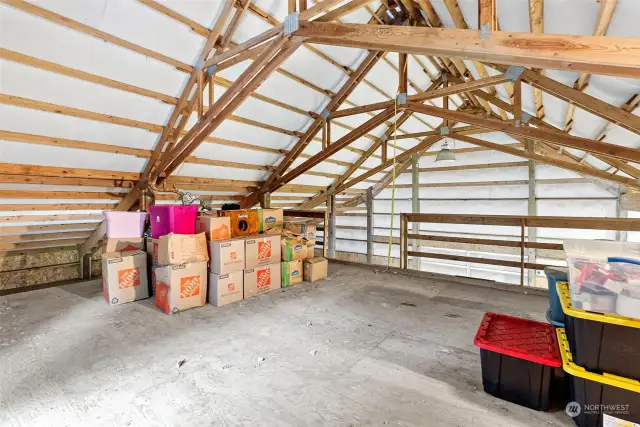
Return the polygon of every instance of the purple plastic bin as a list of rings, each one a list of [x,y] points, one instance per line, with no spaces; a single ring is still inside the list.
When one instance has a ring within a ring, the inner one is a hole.
[[[198,205],[151,205],[149,208],[152,238],[158,238],[170,233],[179,234],[195,234],[195,222],[197,214]]]

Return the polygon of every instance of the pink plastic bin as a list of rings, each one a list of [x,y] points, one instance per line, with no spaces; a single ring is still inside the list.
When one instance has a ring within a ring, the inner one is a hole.
[[[147,217],[147,212],[135,212],[103,211],[106,221],[106,234],[107,238],[138,238],[142,237]]]
[[[170,233],[179,234],[195,234],[195,222],[197,214],[197,205],[153,205],[149,207],[152,238],[158,238]]]

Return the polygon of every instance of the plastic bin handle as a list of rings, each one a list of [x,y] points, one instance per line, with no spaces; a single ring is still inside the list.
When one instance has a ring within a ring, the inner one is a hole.
[[[629,263],[631,264],[640,265],[640,260],[630,258],[618,257],[611,257],[606,260],[611,263],[612,262]]]

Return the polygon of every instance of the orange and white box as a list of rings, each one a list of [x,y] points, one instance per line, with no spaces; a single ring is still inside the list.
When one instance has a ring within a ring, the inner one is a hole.
[[[211,256],[210,271],[217,274],[222,275],[240,271],[245,269],[245,243],[244,239],[228,239],[228,240],[209,241],[209,249]]]
[[[156,285],[155,305],[168,314],[172,314],[192,308],[206,305],[207,298],[207,262],[196,262],[187,264],[159,266],[154,269]]]
[[[209,303],[217,307],[242,300],[244,297],[243,281],[244,275],[243,271],[237,271],[235,272],[223,275],[219,275],[215,273],[210,273],[209,278],[209,289],[208,298]]]
[[[281,288],[281,266],[279,261],[275,263],[246,270],[244,272],[244,299],[255,296]]]
[[[102,254],[102,268],[103,288],[105,300],[111,305],[121,304],[147,298],[149,297],[149,289],[147,281],[147,256],[145,252],[141,251],[133,252],[109,252]]]
[[[256,267],[275,263],[280,261],[281,255],[280,235],[261,235],[257,236],[251,236],[245,240],[245,269],[250,269]]]

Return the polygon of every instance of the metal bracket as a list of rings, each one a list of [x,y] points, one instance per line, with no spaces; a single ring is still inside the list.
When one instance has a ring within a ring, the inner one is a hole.
[[[450,132],[450,128],[447,126],[445,126],[440,128],[440,135],[448,135]]]
[[[533,117],[532,115],[526,112],[523,112],[522,115],[522,123],[524,124],[528,124],[529,122]]]
[[[447,83],[448,81],[448,74],[447,72],[443,72],[441,76],[442,83]]]
[[[490,29],[489,24],[482,24],[480,27],[480,38],[484,40],[486,40],[490,38]]]
[[[203,58],[196,63],[194,67],[195,69],[198,73],[202,71],[205,61],[205,59]]]
[[[218,67],[218,65],[216,64],[211,66],[206,69],[207,75],[210,77],[215,73]]]
[[[318,114],[321,116],[323,120],[328,121],[326,122],[331,121],[332,117],[329,111],[325,108]]]
[[[300,21],[298,12],[293,12],[295,13],[291,13],[285,17],[284,24],[284,35],[289,35],[298,30],[299,28],[299,23]]]
[[[515,120],[514,123],[515,127],[517,128],[521,127],[521,121],[519,120]]]
[[[407,93],[405,92],[401,92],[403,93],[399,93],[397,97],[397,104],[402,105],[407,104]]]
[[[379,137],[379,140],[383,143],[385,143],[388,139],[389,137],[386,133],[384,134],[383,135]]]
[[[515,82],[520,76],[524,70],[525,68],[522,66],[511,66],[506,70],[505,74],[508,79],[512,82]]]

